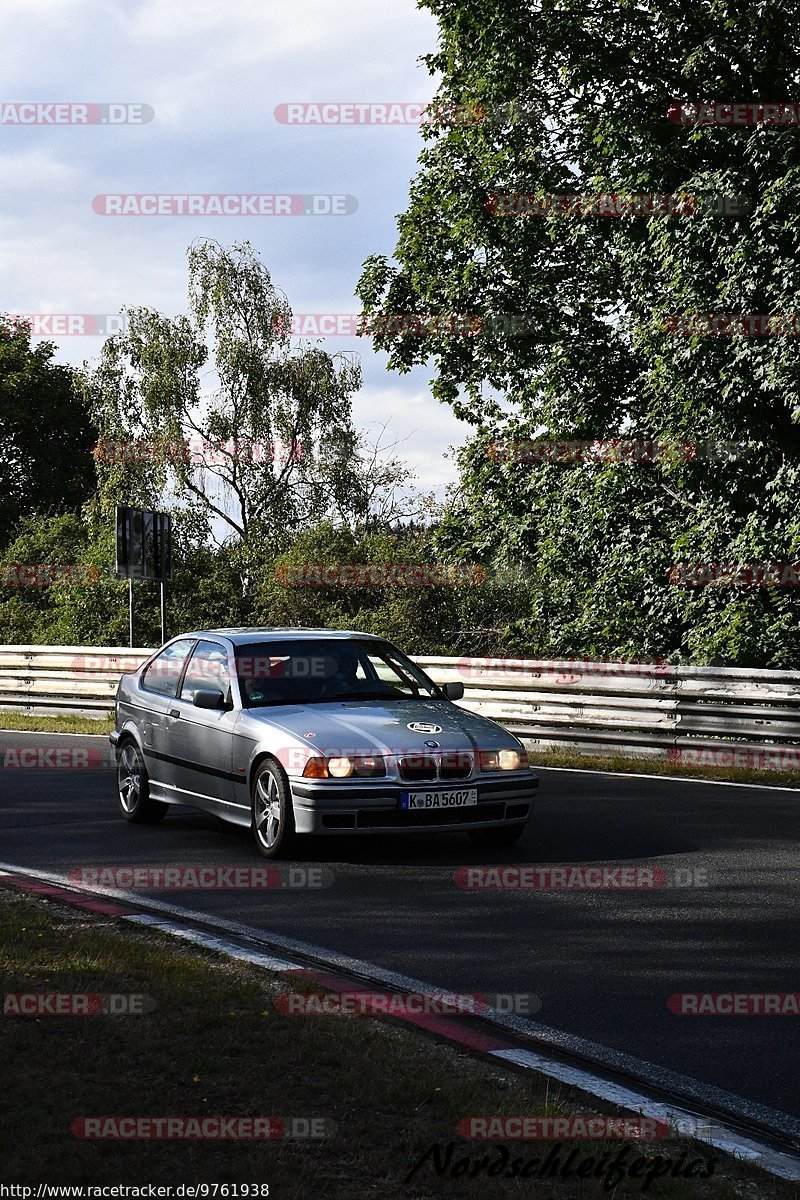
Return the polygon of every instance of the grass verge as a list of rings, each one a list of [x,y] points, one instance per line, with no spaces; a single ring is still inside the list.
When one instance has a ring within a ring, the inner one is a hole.
[[[108,734],[114,730],[114,718],[86,718],[69,715],[38,716],[10,712],[0,712],[0,729],[39,732],[85,734]]]
[[[540,752],[529,750],[529,761],[535,766],[643,774],[666,777],[674,777],[783,786],[790,788],[800,788],[800,771],[784,770],[756,770],[734,767],[685,765],[657,759],[643,758],[632,758],[615,755],[593,755],[567,750],[556,749]]]
[[[140,1017],[3,1016],[0,1025],[5,1081],[1,1096],[3,1183],[108,1184],[269,1184],[271,1196],[287,1200],[327,1197],[344,1200],[423,1200],[444,1196],[477,1198],[631,1196],[642,1195],[642,1178],[628,1179],[604,1189],[602,1178],[508,1178],[486,1167],[503,1162],[503,1145],[511,1161],[545,1157],[554,1143],[462,1141],[455,1133],[458,1119],[472,1115],[586,1115],[599,1111],[577,1094],[535,1075],[518,1073],[386,1021],[360,1018],[284,1016],[275,1011],[274,997],[294,984],[146,929],[0,888],[0,963],[4,992],[145,993],[155,999],[155,1011]],[[89,1116],[325,1116],[338,1127],[333,1137],[315,1142],[80,1141],[69,1132],[74,1118]],[[794,1189],[694,1143],[674,1139],[631,1146],[628,1162],[641,1157],[646,1170],[659,1154],[673,1164],[714,1163],[708,1178],[657,1178],[643,1191],[646,1196],[721,1200],[757,1196],[770,1200],[788,1200]],[[581,1158],[618,1155],[623,1142],[559,1143],[562,1165],[573,1148]],[[468,1167],[438,1175],[431,1157],[407,1180],[414,1167],[435,1144],[444,1156],[454,1142],[452,1165],[466,1160]],[[467,1171],[483,1158],[484,1166],[474,1176]]]

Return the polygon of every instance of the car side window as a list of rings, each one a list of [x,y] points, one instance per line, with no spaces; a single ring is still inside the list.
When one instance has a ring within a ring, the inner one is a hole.
[[[230,677],[226,651],[220,644],[202,640],[197,644],[189,662],[181,689],[180,699],[191,703],[197,691],[206,690],[218,690],[226,697],[229,691]]]
[[[149,691],[171,698],[176,697],[181,674],[188,655],[194,642],[188,639],[175,642],[164,649],[149,665],[142,676],[142,686]]]
[[[419,687],[415,682],[408,678],[398,665],[391,663],[376,653],[368,653],[369,661],[381,682],[390,686],[399,693],[409,696],[419,696]]]

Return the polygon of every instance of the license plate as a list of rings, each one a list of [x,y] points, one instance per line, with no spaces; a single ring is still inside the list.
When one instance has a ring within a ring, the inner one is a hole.
[[[406,792],[401,793],[400,802],[401,810],[406,811],[445,809],[470,807],[478,805],[478,792],[476,788],[458,790]]]

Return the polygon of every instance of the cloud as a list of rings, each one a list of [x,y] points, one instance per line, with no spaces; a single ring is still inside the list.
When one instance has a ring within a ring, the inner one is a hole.
[[[209,235],[225,243],[250,239],[297,312],[356,312],[353,289],[367,254],[392,251],[396,240],[395,215],[404,210],[422,139],[414,126],[321,128],[280,125],[273,116],[276,105],[293,101],[426,101],[434,85],[417,59],[435,48],[436,30],[432,17],[409,0],[367,6],[360,0],[194,0],[190,6],[143,0],[6,0],[0,11],[0,63],[4,101],[138,102],[153,105],[156,118],[147,125],[0,127],[0,308],[17,313],[115,313],[124,305],[148,305],[173,315],[186,309],[186,248],[193,239]],[[442,458],[449,444],[463,440],[465,428],[430,398],[424,369],[403,377],[390,375],[366,338],[345,345],[360,352],[366,383],[355,405],[358,422],[391,418],[391,437],[409,437],[401,449],[427,485],[452,478],[453,466]],[[119,192],[287,192],[355,195],[359,207],[353,216],[280,218],[118,218],[98,216],[91,208],[94,195]],[[57,338],[61,359],[78,364],[99,352],[98,338]]]

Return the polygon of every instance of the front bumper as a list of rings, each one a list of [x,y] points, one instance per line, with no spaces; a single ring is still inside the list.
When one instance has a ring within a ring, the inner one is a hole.
[[[528,820],[538,778],[531,773],[518,773],[514,779],[496,778],[422,785],[387,781],[336,782],[291,778],[295,824],[298,833],[329,834],[428,832],[481,829],[522,823]],[[478,805],[467,808],[411,811],[400,810],[400,793],[411,791],[446,791],[461,787],[478,789]]]

